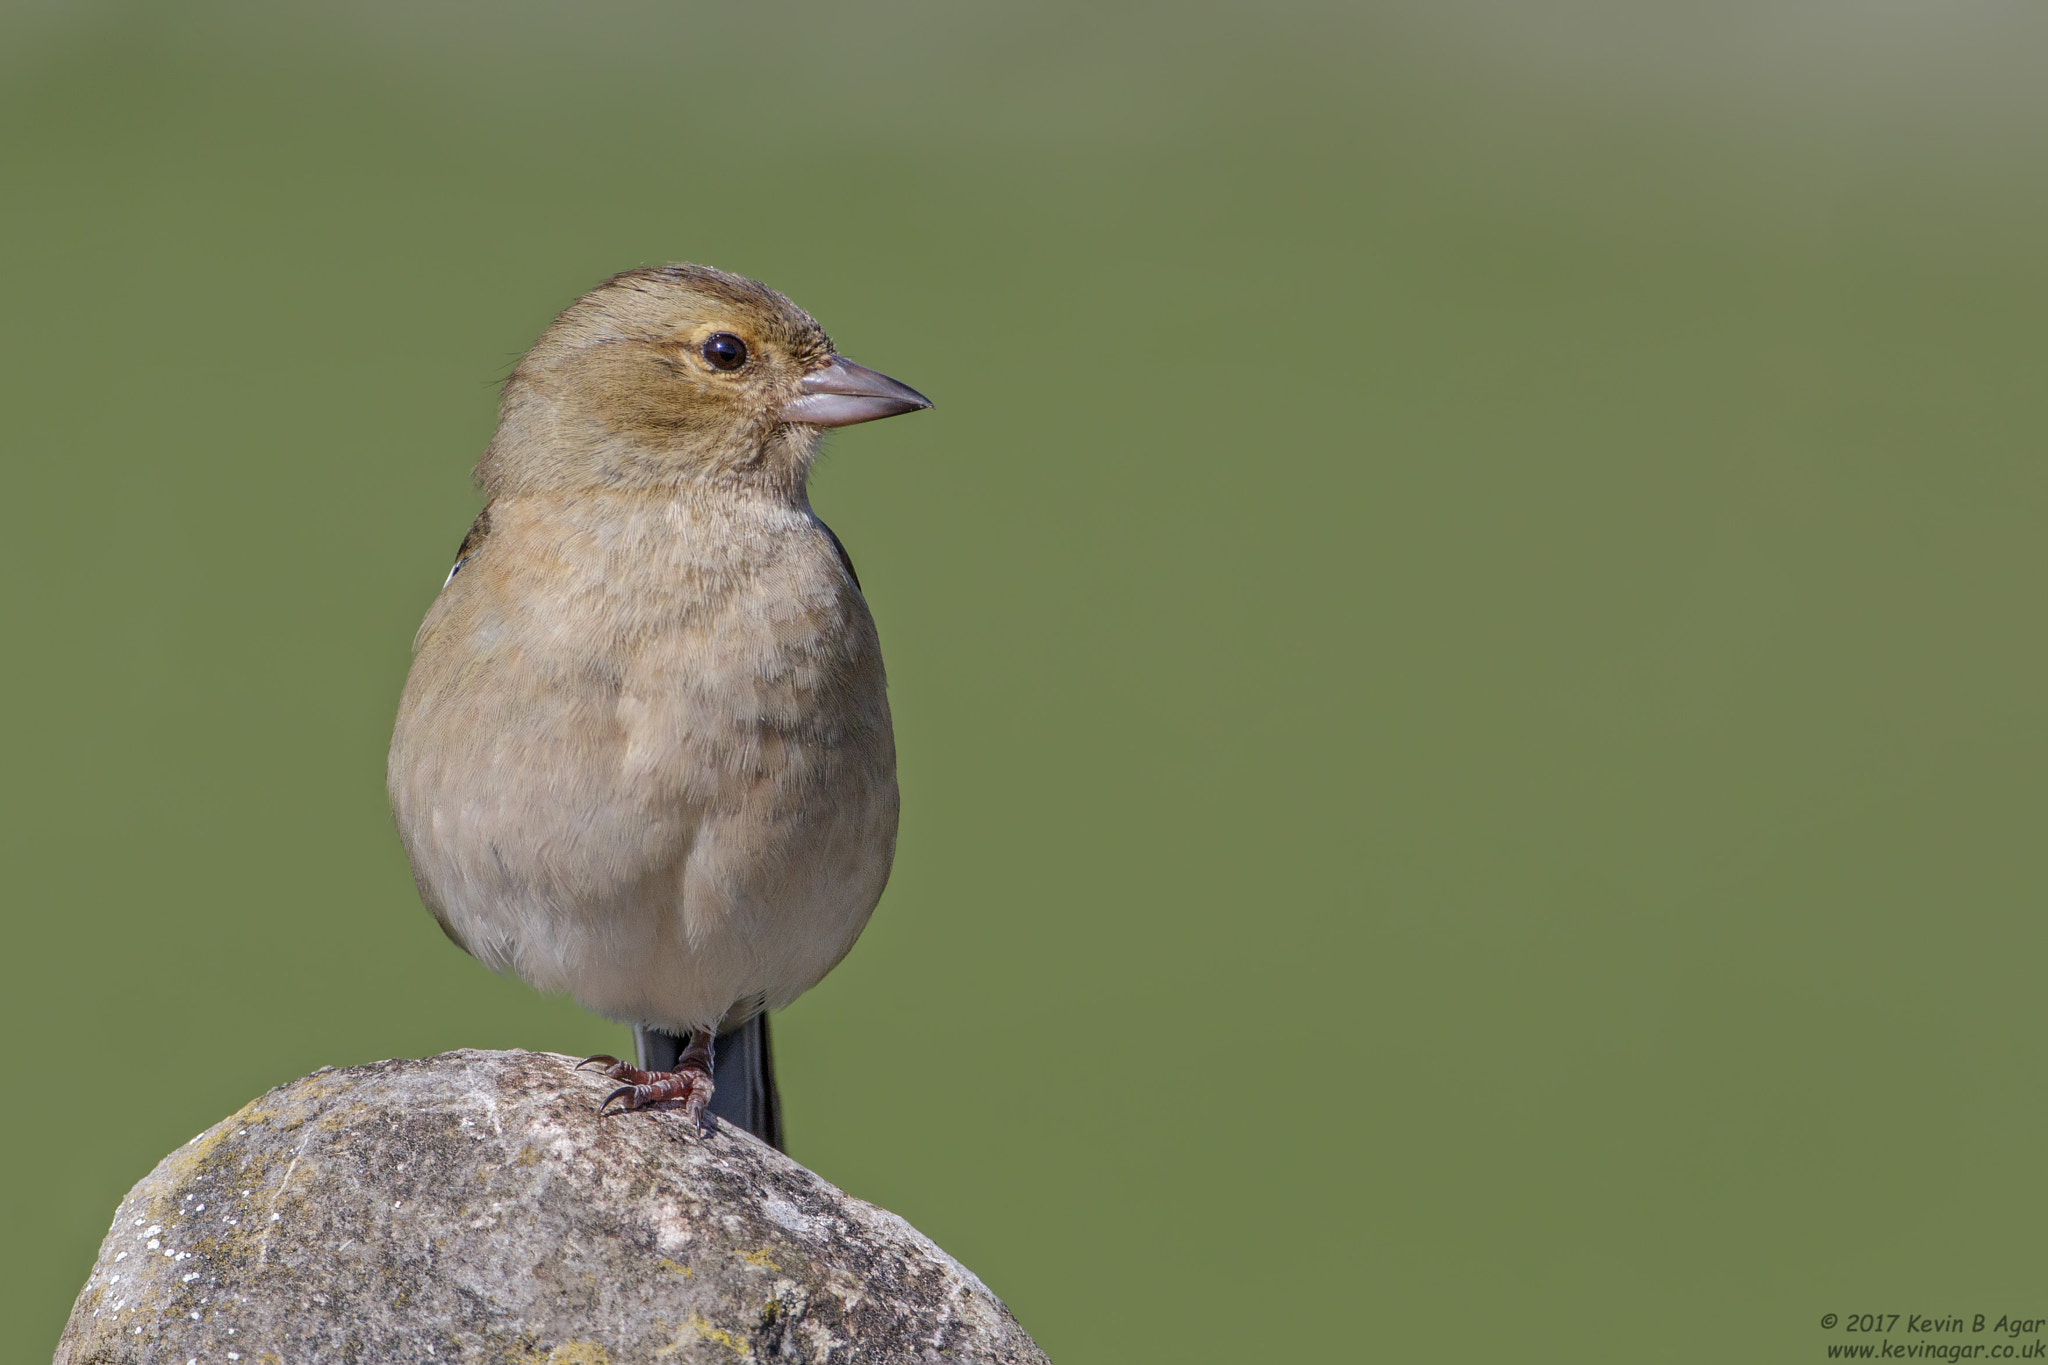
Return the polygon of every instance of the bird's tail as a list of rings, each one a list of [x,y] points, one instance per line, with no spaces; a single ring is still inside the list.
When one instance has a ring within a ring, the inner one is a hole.
[[[714,1042],[713,1093],[708,1112],[723,1121],[745,1129],[780,1151],[784,1148],[779,1096],[775,1078],[768,1018],[764,1011],[731,1031],[719,1034]],[[687,1038],[651,1029],[634,1029],[639,1068],[651,1071],[671,1071],[688,1043]]]

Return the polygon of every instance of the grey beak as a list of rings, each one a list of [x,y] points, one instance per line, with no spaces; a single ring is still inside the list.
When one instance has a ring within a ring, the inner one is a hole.
[[[932,407],[932,402],[913,389],[878,372],[834,355],[827,366],[806,376],[801,383],[803,395],[784,405],[780,415],[784,421],[826,427],[851,425]]]

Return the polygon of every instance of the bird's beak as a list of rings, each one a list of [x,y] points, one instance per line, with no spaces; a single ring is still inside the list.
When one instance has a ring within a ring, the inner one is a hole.
[[[827,366],[806,376],[801,383],[802,395],[784,405],[780,414],[783,421],[826,427],[846,426],[933,407],[932,402],[913,389],[885,375],[834,355]]]

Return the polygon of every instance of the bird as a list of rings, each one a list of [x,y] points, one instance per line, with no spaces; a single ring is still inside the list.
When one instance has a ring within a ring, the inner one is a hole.
[[[584,294],[558,315],[504,381],[495,433],[473,472],[484,502],[416,636],[386,765],[393,816],[422,901],[451,941],[481,962],[634,1028],[635,1065],[602,1055],[584,1061],[620,1081],[598,1110],[681,1109],[694,1137],[712,1136],[720,1118],[784,1147],[767,1018],[817,983],[849,953],[878,903],[893,864],[900,809],[893,727],[877,630],[851,557],[810,505],[807,485],[826,430],[933,407],[916,389],[839,356],[822,326],[785,296],[754,280],[703,265],[676,264],[623,271]]]

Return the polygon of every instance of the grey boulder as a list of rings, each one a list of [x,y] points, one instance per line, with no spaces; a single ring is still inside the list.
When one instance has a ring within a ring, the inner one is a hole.
[[[845,1194],[780,1153],[726,1125],[705,1142],[688,1140],[678,1114],[595,1115],[612,1082],[552,1053],[462,1051],[433,1058],[321,1071],[267,1094],[165,1158],[122,1202],[54,1356],[58,1365],[196,1361],[208,1365],[461,1361],[604,1365],[671,1362],[1042,1362],[1046,1359],[998,1300],[975,1276],[900,1218]]]

